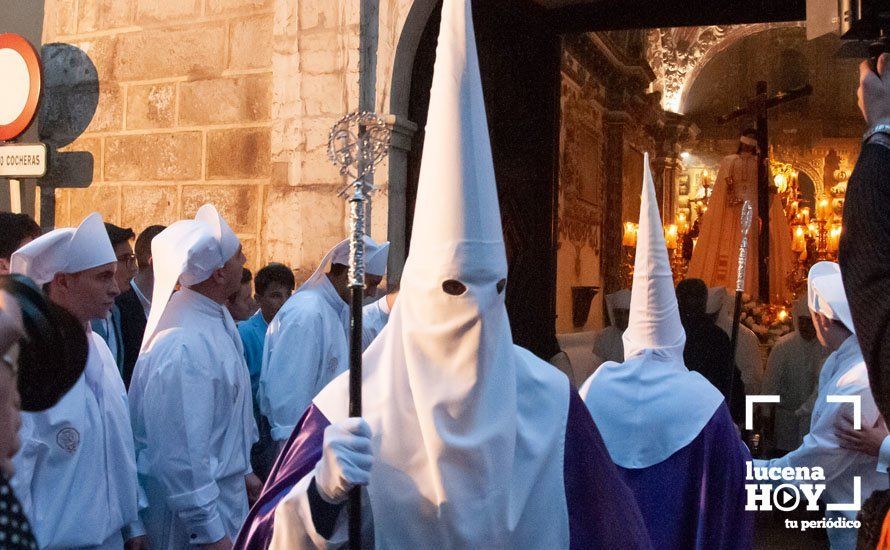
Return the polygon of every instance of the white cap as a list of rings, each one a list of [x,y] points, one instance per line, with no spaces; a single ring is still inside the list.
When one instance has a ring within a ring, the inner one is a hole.
[[[50,282],[57,273],[74,273],[116,262],[116,257],[101,216],[97,213],[92,213],[84,219],[77,228],[59,228],[39,237],[13,253],[10,262],[10,272],[31,277],[39,286]]]
[[[628,329],[623,334],[625,357],[629,359],[648,349],[682,355],[685,339],[685,332],[681,324],[671,268],[665,241],[664,234],[647,153],[644,158],[644,175],[638,234]]]
[[[327,252],[314,272],[297,290],[294,294],[318,287],[327,279],[325,274],[331,264],[349,265],[349,239],[345,239],[337,244]],[[365,273],[372,275],[384,276],[386,271],[390,242],[379,244],[365,234],[364,238],[365,252]]]
[[[844,288],[839,265],[833,262],[818,262],[811,267],[808,277],[808,306],[810,310],[824,315],[830,319],[844,324],[851,332],[856,333]]]
[[[152,300],[152,306],[144,334],[142,348],[144,349],[153,337],[168,302],[178,282],[187,287],[198,284],[208,279],[214,271],[223,267],[240,249],[241,243],[225,220],[221,217],[213,205],[207,204],[199,209],[194,220],[182,220],[171,225],[158,234],[151,242],[154,275],[155,279]]]
[[[378,276],[382,276],[386,273],[388,254],[390,243],[386,242],[379,244],[366,235],[364,239],[365,248],[364,252],[365,270],[367,274]],[[349,265],[349,240],[344,240],[332,249],[330,259],[331,264]]]

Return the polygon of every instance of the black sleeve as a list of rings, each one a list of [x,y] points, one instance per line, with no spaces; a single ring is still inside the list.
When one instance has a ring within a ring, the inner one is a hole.
[[[856,331],[867,365],[873,394],[883,415],[890,419],[890,346],[890,260],[890,150],[875,144],[864,145],[848,186],[843,218],[844,229],[840,245],[839,262]]]
[[[330,539],[334,532],[339,516],[345,505],[341,504],[331,504],[322,499],[316,486],[315,477],[311,481],[307,492],[310,510],[313,522],[316,530],[320,535],[326,539]]]

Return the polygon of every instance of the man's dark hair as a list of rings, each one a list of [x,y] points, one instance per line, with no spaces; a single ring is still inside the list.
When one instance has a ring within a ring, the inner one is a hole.
[[[292,291],[295,286],[295,278],[291,269],[283,264],[277,263],[270,263],[258,271],[254,284],[256,294],[260,295],[264,294],[266,290],[271,283],[278,283]]]
[[[337,263],[331,263],[329,270],[329,274],[336,277],[341,275],[350,269],[346,265]]]
[[[113,247],[115,247],[120,244],[135,238],[135,234],[131,228],[123,228],[107,222],[104,223],[110,241]]]
[[[241,284],[243,285],[251,282],[253,279],[252,273],[248,268],[244,267],[242,270]]]
[[[706,284],[702,279],[684,279],[676,286],[676,294],[681,318],[690,319],[704,316],[706,312],[708,289]]]
[[[28,238],[33,239],[39,237],[41,233],[40,227],[29,215],[21,213],[0,212],[0,257],[8,259],[19,247],[22,241]]]
[[[151,243],[155,236],[167,228],[162,225],[153,225],[148,227],[140,233],[136,240],[134,247],[134,251],[137,261],[138,266],[140,270],[149,268],[151,263],[152,254],[151,249]]]

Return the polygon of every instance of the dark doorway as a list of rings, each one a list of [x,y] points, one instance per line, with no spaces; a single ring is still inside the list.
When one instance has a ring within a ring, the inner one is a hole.
[[[492,2],[475,2],[473,6],[475,27],[506,247],[510,268],[506,299],[515,343],[547,359],[556,353],[554,296],[555,274],[554,241],[556,162],[559,107],[559,36],[540,23],[543,11],[532,6],[503,4]],[[409,243],[420,164],[441,10],[441,2],[428,21],[415,58],[409,116],[420,128],[412,145],[408,167],[406,225]]]
[[[474,21],[508,258],[510,265],[507,304],[515,343],[548,360],[556,351],[556,265],[560,99],[560,62],[562,38],[566,33],[600,30],[689,25],[728,24],[799,20],[805,18],[804,0],[764,0],[753,5],[710,0],[698,2],[671,0],[656,7],[643,0],[590,1],[538,0],[478,0],[473,2]],[[441,1],[427,21],[414,58],[408,118],[418,126],[408,157],[406,185],[406,240],[409,244],[440,19]],[[602,234],[611,241],[621,234],[621,216],[610,216]],[[617,86],[632,77],[616,75]],[[606,241],[604,245],[621,247]]]

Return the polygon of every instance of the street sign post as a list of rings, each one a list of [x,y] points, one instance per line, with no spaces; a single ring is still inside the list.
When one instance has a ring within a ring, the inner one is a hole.
[[[5,84],[0,89],[0,143],[18,138],[30,127],[38,111],[40,101],[42,84],[42,67],[36,50],[25,38],[17,34],[5,33],[0,35],[0,76]],[[11,211],[18,213],[22,212],[22,185],[18,178],[39,178],[46,174],[47,166],[47,147],[42,144],[29,144],[0,145],[0,177],[9,178],[9,206]]]
[[[47,173],[47,148],[44,143],[38,144],[20,144],[0,145],[0,177],[15,178],[41,178]]]

